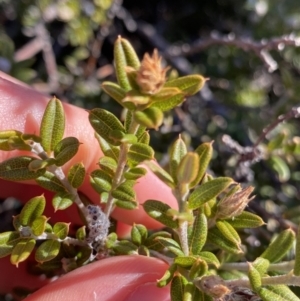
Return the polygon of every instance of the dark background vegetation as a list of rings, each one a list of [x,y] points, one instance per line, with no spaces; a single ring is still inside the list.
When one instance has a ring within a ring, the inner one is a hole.
[[[248,185],[254,185],[256,197],[249,209],[261,215],[267,223],[265,229],[247,234],[249,247],[253,247],[253,256],[270,238],[272,233],[297,224],[300,220],[299,172],[300,146],[299,120],[292,119],[276,127],[259,145],[263,158],[256,163],[239,165],[240,156],[222,142],[222,136],[226,134],[243,146],[251,147],[262,133],[264,128],[280,115],[288,112],[299,103],[300,39],[300,12],[298,0],[251,0],[245,1],[223,0],[215,1],[201,0],[154,0],[148,1],[122,0],[0,0],[0,69],[27,83],[43,93],[54,94],[63,100],[85,108],[101,107],[110,110],[120,116],[121,108],[101,91],[100,83],[105,80],[115,80],[113,68],[113,43],[118,35],[128,38],[141,58],[145,52],[151,52],[157,47],[166,64],[173,68],[172,73],[184,74],[199,73],[210,79],[199,94],[187,100],[183,106],[166,115],[165,122],[160,132],[151,132],[152,143],[157,153],[158,160],[165,165],[168,147],[181,131],[192,149],[202,142],[214,140],[215,153],[210,172],[217,175],[228,175]],[[263,45],[267,45],[266,52],[260,50]]]

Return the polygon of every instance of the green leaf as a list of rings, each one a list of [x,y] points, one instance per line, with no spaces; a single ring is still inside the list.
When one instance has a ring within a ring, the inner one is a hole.
[[[86,226],[83,226],[79,228],[76,232],[76,239],[81,240],[79,241],[84,241],[86,237]]]
[[[144,225],[138,224],[133,226],[131,230],[131,239],[133,243],[139,246],[144,243],[144,242],[147,238],[148,234],[147,228]]]
[[[228,222],[224,221],[217,221],[216,224],[216,226],[223,235],[226,238],[236,244],[241,244],[241,240],[238,233],[236,231]]]
[[[29,151],[31,150],[31,146],[23,140],[21,136],[11,136],[7,141],[7,146],[9,149],[10,150],[18,149],[19,150],[25,150]]]
[[[124,107],[124,103],[122,101],[126,96],[126,91],[118,85],[114,83],[105,81],[101,85],[102,89],[111,97],[115,100],[122,106]]]
[[[198,258],[193,264],[190,269],[189,272],[189,277],[190,279],[194,279],[205,275],[206,274],[208,270],[208,266],[207,262]]]
[[[34,220],[43,214],[45,208],[46,202],[45,198],[42,194],[42,196],[38,196],[31,199],[25,204],[21,211],[20,216],[20,223],[24,226],[32,225],[31,224]]]
[[[140,163],[141,163],[146,160],[150,160],[154,159],[154,153],[153,149],[149,146],[142,143],[137,143],[132,145],[131,146],[127,154],[129,162],[133,167],[134,167]]]
[[[270,265],[270,264],[269,260],[265,259],[266,258],[257,257],[253,263],[252,263],[254,268],[262,275],[260,276],[264,276],[266,273]]]
[[[36,251],[35,256],[35,260],[41,263],[48,261],[49,261],[54,258],[59,254],[60,246],[60,242],[59,242],[56,240],[47,240],[41,244]]]
[[[173,277],[171,284],[170,292],[172,301],[183,301],[184,299],[184,295],[185,285],[189,282],[181,275],[177,275]]]
[[[176,273],[177,267],[175,264],[171,264],[168,269],[167,269],[165,273],[157,282],[157,286],[160,287],[164,287],[164,286],[168,285],[173,278],[175,271]]]
[[[286,301],[288,300],[282,297],[278,294],[266,288],[261,287],[257,292],[263,301],[274,301],[272,300],[281,301]]]
[[[133,186],[134,181],[128,180],[119,185],[119,186],[111,191],[111,195],[116,199],[125,202],[136,203],[136,196]]]
[[[112,248],[117,254],[122,255],[130,255],[134,254],[137,255],[137,246],[131,242],[126,240],[121,240],[123,241],[117,241],[113,247]]]
[[[19,156],[21,157],[17,157],[11,158],[0,163],[0,178],[5,179],[3,180],[18,181],[35,179],[44,174],[46,170],[45,169],[41,169],[36,171],[30,171],[29,169],[29,165],[32,161],[37,159],[35,157],[25,156]]]
[[[287,229],[287,230],[282,231],[275,239],[260,256],[261,257],[267,259],[272,263],[275,263],[280,261],[286,254],[291,248],[295,239],[295,234],[291,229]]]
[[[182,159],[186,154],[187,152],[187,148],[185,143],[181,138],[181,136],[179,136],[179,138],[175,140],[175,141],[171,146],[169,151],[170,163],[169,162],[170,169],[170,173],[172,177],[174,180],[177,179],[177,170],[180,163]]]
[[[145,131],[145,133],[144,131],[140,137],[138,137],[138,142],[141,143],[148,145],[149,145],[150,141],[150,136],[148,132],[149,131]],[[141,127],[139,128],[143,128],[145,127]]]
[[[198,208],[207,202],[216,197],[222,192],[230,185],[235,182],[230,178],[226,177],[219,177],[203,184],[199,187],[194,190],[189,197],[188,201],[188,205],[189,209],[196,209]]]
[[[270,159],[270,162],[272,167],[277,173],[280,182],[285,182],[289,180],[290,176],[290,170],[288,165],[287,164],[281,157],[273,155]]]
[[[225,220],[235,228],[242,228],[240,229],[249,228],[254,228],[259,227],[265,224],[263,220],[259,216],[254,214],[247,211],[242,212],[239,216],[235,216],[235,217],[231,219],[227,219]]]
[[[140,65],[140,62],[136,53],[134,49],[130,43],[129,42],[129,41],[123,38],[120,38],[119,37],[122,48],[122,50],[125,56],[127,66],[129,66],[135,69],[139,69]]]
[[[120,143],[132,144],[137,142],[137,138],[135,135],[131,134],[126,134],[125,132],[117,130],[112,130],[109,135],[110,139],[111,139],[115,141],[115,144],[118,143],[122,144]]]
[[[157,177],[167,185],[172,188],[176,187],[173,179],[169,173],[167,172],[155,162],[153,161],[144,161],[143,164],[149,168]]]
[[[99,135],[96,133],[95,132],[95,136],[97,140],[104,155],[112,158],[117,161],[118,161],[119,153],[120,152],[119,147],[116,147],[111,145],[104,139]]]
[[[114,159],[110,157],[106,156],[103,157],[99,159],[99,164],[100,168],[110,175],[111,176],[113,176],[115,174],[117,167],[117,161]]]
[[[188,184],[190,183],[196,178],[199,167],[199,158],[197,154],[190,152],[188,152],[182,159],[178,167],[177,172],[177,180],[179,184]]]
[[[118,238],[117,234],[114,232],[110,233],[107,237],[105,242],[105,246],[109,249],[113,247],[116,243]]]
[[[281,149],[284,144],[287,144],[283,141],[287,138],[287,134],[286,132],[282,132],[275,135],[277,136],[271,139],[273,140],[270,140],[267,146],[268,150],[269,154],[270,153],[276,149],[280,148]]]
[[[10,260],[12,264],[18,266],[19,263],[25,261],[30,255],[34,248],[36,243],[35,239],[24,239],[16,244],[12,251]]]
[[[80,187],[82,185],[85,178],[85,174],[86,174],[84,165],[82,164],[84,163],[76,163],[69,169],[68,173],[67,178],[71,186],[76,189]]]
[[[171,234],[165,231],[157,231],[159,232],[152,233],[146,240],[144,244],[150,249],[158,251],[160,251],[164,248],[163,247],[156,239],[158,237],[171,238]]]
[[[218,259],[215,254],[212,253],[207,251],[202,251],[204,252],[200,252],[199,255],[200,258],[207,262],[207,264],[215,265],[213,266],[218,269],[220,267],[220,263]]]
[[[206,81],[206,79],[200,75],[196,74],[194,75],[190,75],[177,78],[169,81],[165,83],[164,87],[174,87],[178,88],[185,93],[186,96],[190,96],[195,94],[201,90],[204,85]]]
[[[134,120],[139,124],[146,127],[146,128],[158,130],[158,129],[161,125],[163,123],[163,119],[164,117],[163,113],[159,108],[155,107],[151,107],[141,111],[135,111],[134,114]]]
[[[262,285],[261,275],[255,268],[251,263],[248,263],[249,268],[248,273],[249,281],[250,279],[251,288],[256,292]]]
[[[127,91],[131,89],[129,81],[126,72],[126,66],[128,65],[125,52],[122,43],[122,38],[119,36],[114,45],[114,57],[116,73],[117,79],[120,86]]]
[[[66,190],[64,186],[56,176],[52,173],[48,171],[47,170],[44,174],[34,180],[40,185],[40,186],[48,190],[53,192],[57,192],[61,193],[62,192],[66,192]]]
[[[185,99],[184,95],[181,91],[176,88],[164,88],[160,91],[150,98],[151,103],[151,107],[154,108],[154,107],[160,109],[162,112],[169,111],[179,105],[183,103]]]
[[[267,290],[268,289],[273,292],[280,296],[281,297],[285,299],[283,300],[290,301],[298,301],[300,300],[291,290],[288,286],[284,285],[273,285],[271,286],[267,286]],[[274,300],[276,299],[271,299]],[[277,301],[277,299],[275,300]]]
[[[47,217],[42,215],[43,216],[39,216],[32,222],[31,227],[30,226],[33,235],[38,236],[42,235],[44,233],[46,225],[48,219]]]
[[[135,167],[130,169],[125,173],[124,174],[124,178],[128,180],[136,180],[145,175],[146,175],[147,171],[145,168],[141,167]]]
[[[51,158],[44,160],[37,159],[32,161],[31,161],[29,165],[28,164],[28,169],[35,172],[41,169],[45,169],[47,167],[56,164],[55,159]]]
[[[196,256],[179,256],[174,259],[174,263],[179,266],[182,267],[186,268],[190,268],[198,259],[198,257]]]
[[[78,151],[80,143],[77,138],[73,137],[67,137],[57,143],[54,149],[54,154],[57,166],[61,166],[63,165],[76,155]]]
[[[194,221],[192,229],[193,229],[191,234],[189,238],[189,245],[190,253],[197,256],[204,246],[206,242],[208,230],[208,226],[207,219],[204,213],[202,213],[199,209],[198,211]]]
[[[19,137],[21,136],[22,132],[14,130],[7,130],[3,131],[0,131],[0,150],[5,151],[11,151],[12,149],[9,143],[8,142],[9,138],[14,136]]]
[[[109,192],[111,190],[112,180],[111,176],[106,173],[105,171],[101,170],[95,170],[91,173],[90,177],[90,181],[93,188],[99,193],[105,192]]]
[[[63,137],[65,125],[65,121],[64,110],[61,102],[54,96],[49,102],[45,110],[41,123],[40,132],[41,140],[41,144],[46,152],[53,151],[56,145]]]
[[[297,233],[296,237],[296,241],[295,256],[294,271],[294,275],[299,276],[300,276],[300,225],[298,225]]]
[[[178,221],[177,220],[173,220],[172,217],[167,214],[167,211],[172,208],[168,205],[160,201],[154,200],[147,200],[143,205],[144,209],[147,213],[149,216],[170,228],[174,228],[175,229],[179,227]]]
[[[66,238],[68,234],[69,230],[69,227],[70,223],[58,222],[53,226],[53,231],[56,236],[60,239],[62,240]]]
[[[174,239],[161,237],[162,236],[158,236],[154,239],[158,242],[165,248],[174,254],[178,256],[184,256],[184,254],[182,251],[180,246]]]
[[[194,181],[190,183],[189,187],[192,188],[196,186],[201,181],[204,176],[208,166],[213,154],[213,151],[212,142],[208,143],[204,143],[200,145],[200,146],[196,148],[195,153],[197,153],[199,157],[199,167],[197,175]]]
[[[98,134],[102,137],[109,143],[113,145],[120,145],[120,142],[114,140],[114,139],[110,138],[110,135],[113,130],[117,130],[122,132],[126,132],[122,124],[117,117],[113,114],[103,109],[97,108],[96,109],[92,109],[89,113],[89,120],[92,126],[96,132]]]
[[[74,200],[74,196],[67,192],[60,192],[56,194],[55,195],[52,200],[52,204],[56,213],[57,210],[64,210],[71,206],[72,205]]]
[[[237,244],[231,241],[224,237],[222,233],[216,228],[211,228],[208,233],[208,237],[207,237],[209,241],[216,245],[221,249],[230,253],[235,254],[240,254],[244,252],[240,249],[240,248],[239,244]]]
[[[9,232],[0,233],[0,258],[6,257],[6,256],[10,255],[13,249],[18,242],[20,238],[20,234],[16,231],[7,231]]]

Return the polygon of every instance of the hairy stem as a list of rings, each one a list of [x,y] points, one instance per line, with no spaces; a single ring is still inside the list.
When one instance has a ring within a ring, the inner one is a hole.
[[[123,143],[120,148],[120,152],[118,160],[118,165],[112,182],[112,186],[111,190],[109,193],[107,202],[105,207],[104,212],[107,216],[110,216],[114,208],[114,201],[111,192],[112,191],[118,187],[121,183],[123,179],[124,169],[125,171],[127,160],[127,154],[129,150],[130,144],[129,146],[127,143]],[[137,132],[139,125],[132,119],[128,132],[130,134],[134,134]]]

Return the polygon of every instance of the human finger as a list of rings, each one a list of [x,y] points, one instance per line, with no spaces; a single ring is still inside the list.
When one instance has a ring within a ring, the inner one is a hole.
[[[61,300],[70,301],[80,301],[84,300],[99,301],[141,301],[139,300],[148,301],[156,300],[165,301],[170,301],[170,296],[169,287],[159,288],[156,285],[156,281],[161,278],[167,268],[167,264],[157,259],[143,256],[120,256],[104,259],[80,268],[67,274],[55,281],[45,286],[27,298],[26,301],[36,301],[40,300],[47,301],[57,301]]]

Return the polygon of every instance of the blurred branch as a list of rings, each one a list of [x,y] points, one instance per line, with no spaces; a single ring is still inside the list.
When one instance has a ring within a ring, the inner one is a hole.
[[[288,113],[278,116],[276,120],[263,129],[261,134],[253,145],[254,146],[248,146],[244,147],[240,145],[237,141],[233,140],[229,135],[223,135],[222,140],[225,145],[234,153],[238,154],[238,159],[236,171],[237,178],[246,178],[249,182],[252,173],[250,169],[251,165],[263,159],[263,155],[259,147],[260,144],[272,130],[276,128],[279,124],[291,119],[300,117],[300,107],[293,107]]]
[[[269,52],[272,50],[281,51],[287,46],[300,47],[300,37],[296,37],[294,34],[286,35],[269,39],[263,39],[259,41],[255,41],[250,38],[237,38],[233,32],[227,35],[221,35],[217,32],[214,31],[209,38],[204,39],[200,39],[191,45],[187,44],[184,44],[180,46],[171,46],[167,51],[167,55],[172,57],[183,56],[187,56],[192,55],[208,48],[214,45],[227,45],[234,46],[241,49],[245,51],[252,51],[257,56],[261,59],[268,69],[269,73],[275,71],[278,67],[278,65]]]

